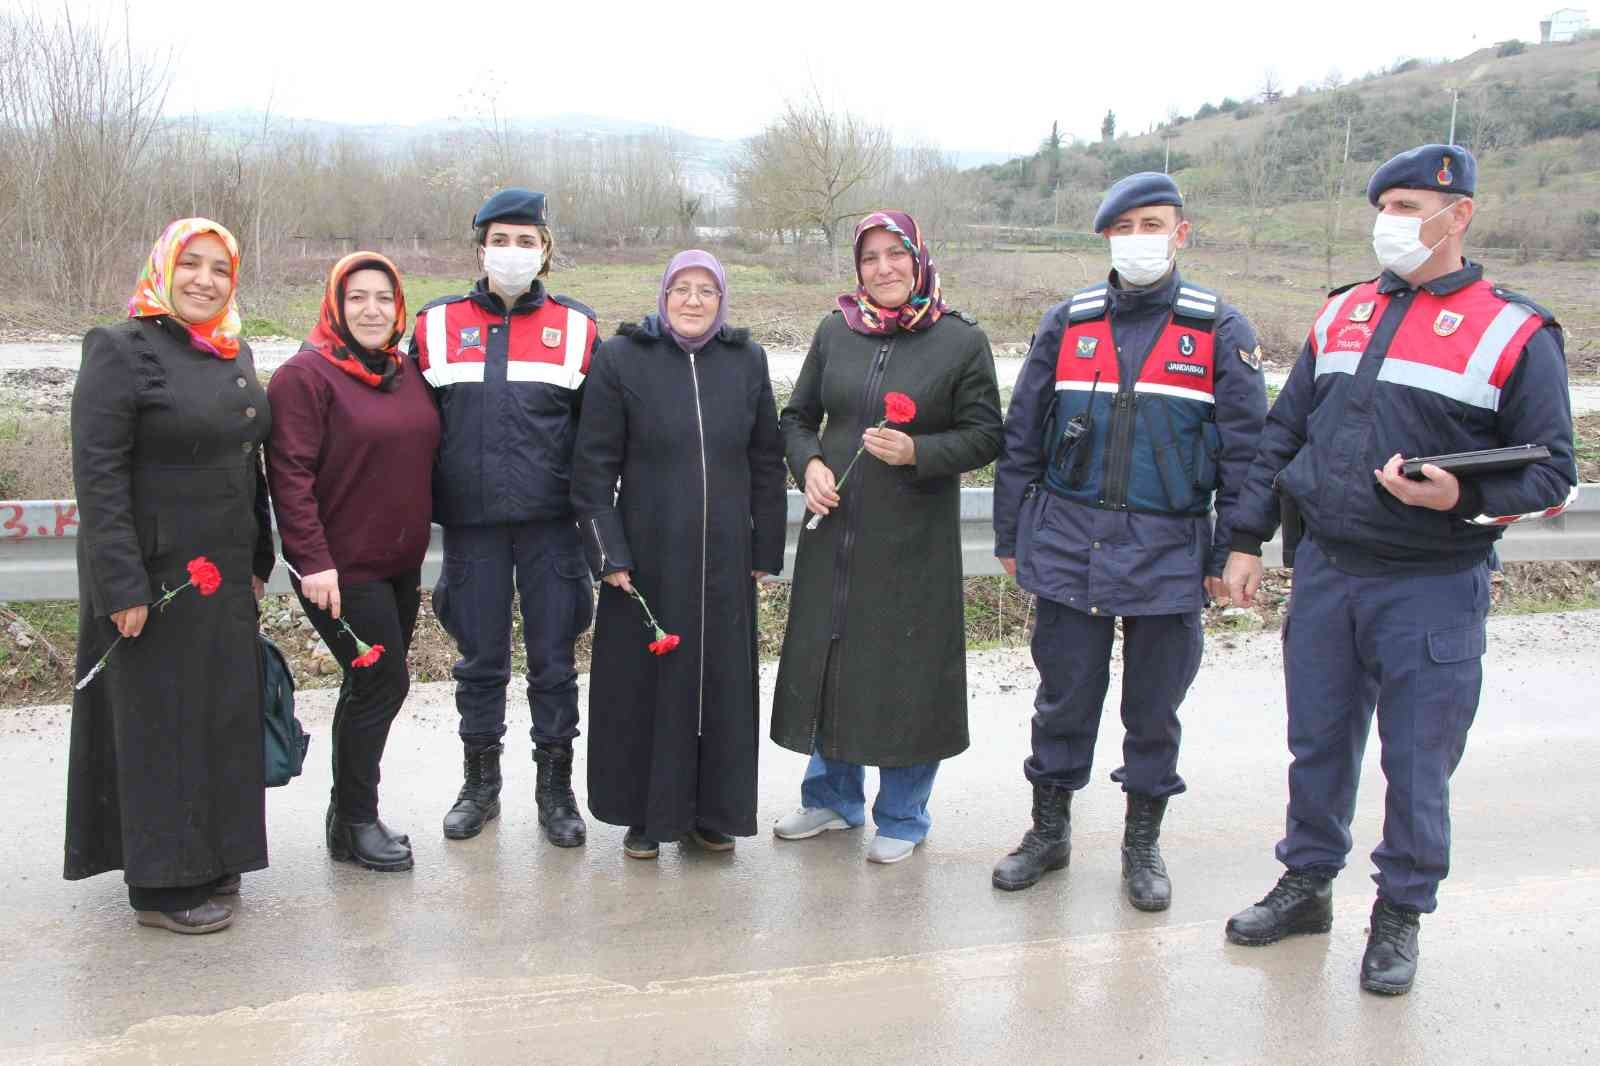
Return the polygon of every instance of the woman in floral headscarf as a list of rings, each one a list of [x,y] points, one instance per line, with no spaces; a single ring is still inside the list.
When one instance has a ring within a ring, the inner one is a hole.
[[[64,874],[73,880],[120,868],[139,923],[181,933],[209,933],[231,924],[232,909],[213,898],[239,892],[240,873],[267,866],[261,696],[256,603],[274,561],[260,451],[272,421],[249,347],[242,342],[235,293],[240,251],[232,234],[217,222],[191,217],[171,223],[154,245],[129,304],[128,321],[88,332],[72,403],[71,436],[79,521],[77,560],[80,590],[78,675],[82,677],[116,643],[103,671],[75,694],[72,716]],[[190,580],[187,563],[203,555],[220,571],[220,587],[206,594],[190,588],[152,615],[150,604]]]
[[[888,864],[907,858],[929,831],[927,803],[939,762],[967,748],[959,475],[993,461],[1001,448],[1002,424],[992,355],[985,334],[943,302],[937,272],[914,219],[902,213],[882,210],[857,225],[854,246],[858,285],[818,327],[781,421],[789,467],[819,522],[801,535],[772,718],[773,741],[811,757],[801,789],[801,807],[773,827],[781,839],[802,839],[864,824],[864,764],[881,768],[868,861]]]
[[[326,843],[333,857],[379,871],[401,871],[414,866],[408,838],[389,832],[378,816],[379,766],[391,724],[409,692],[407,658],[420,604],[420,569],[430,538],[431,476],[440,434],[439,413],[414,363],[409,365],[396,348],[408,325],[399,270],[383,255],[362,251],[343,257],[329,272],[319,321],[299,352],[274,373],[268,391],[275,417],[266,462],[283,550],[308,617],[345,672],[332,724],[333,785],[326,823]]]

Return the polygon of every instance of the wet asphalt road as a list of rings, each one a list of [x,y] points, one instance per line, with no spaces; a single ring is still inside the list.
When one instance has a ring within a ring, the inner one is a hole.
[[[796,843],[775,841],[764,829],[794,805],[804,759],[763,743],[759,835],[725,856],[667,844],[656,863],[624,859],[621,828],[592,824],[586,849],[555,850],[537,835],[523,709],[507,757],[505,814],[475,841],[444,842],[438,824],[459,783],[453,711],[446,686],[415,686],[384,760],[383,817],[414,838],[417,869],[384,876],[329,862],[321,845],[330,692],[302,693],[301,716],[316,737],[305,776],[268,797],[272,868],[245,876],[237,924],[221,934],[190,939],[135,926],[116,874],[70,884],[59,879],[66,714],[61,707],[0,712],[0,849],[5,907],[0,924],[0,1060],[9,1063],[658,1063],[917,1062],[1571,1063],[1600,1060],[1600,847],[1594,789],[1600,757],[1600,612],[1493,620],[1483,702],[1454,788],[1455,870],[1422,928],[1421,974],[1411,996],[1387,1000],[1356,986],[1383,795],[1373,736],[1349,869],[1336,885],[1334,932],[1253,950],[1224,943],[1224,919],[1261,896],[1280,872],[1270,850],[1281,829],[1285,765],[1280,668],[1273,635],[1213,641],[1184,715],[1186,795],[1173,800],[1162,844],[1176,887],[1171,911],[1142,915],[1119,899],[1120,795],[1106,779],[1120,743],[1113,688],[1093,784],[1075,802],[1073,866],[1020,894],[991,889],[988,869],[1026,827],[1028,795],[1021,778],[1034,676],[1023,652],[971,656],[973,749],[943,767],[932,798],[933,836],[907,862],[885,868],[863,862],[870,828]]]

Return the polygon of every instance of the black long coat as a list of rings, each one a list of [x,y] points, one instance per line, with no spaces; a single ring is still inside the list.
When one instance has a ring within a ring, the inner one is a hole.
[[[257,614],[250,578],[269,575],[273,558],[259,451],[270,428],[270,412],[247,345],[230,361],[194,349],[183,326],[164,318],[133,320],[88,332],[72,403],[71,436],[79,518],[77,553],[80,594],[77,675],[84,675],[118,637],[110,613],[152,601],[189,580],[185,563],[202,554],[219,567],[223,585],[209,598],[187,588],[160,613],[152,611],[141,636],[118,644],[105,670],[74,697],[71,722],[64,874],[70,880],[122,868],[129,884],[147,887],[184,887],[267,866],[261,692],[256,644]]]
[[[754,835],[759,727],[753,569],[777,574],[783,565],[786,502],[782,449],[765,351],[742,330],[727,329],[692,357],[658,333],[654,315],[639,327],[626,326],[598,349],[588,379],[574,458],[572,497],[592,571],[599,575],[626,569],[663,628],[682,637],[679,648],[660,658],[647,651],[652,637],[639,604],[617,588],[602,584],[596,621],[589,701],[588,790],[590,809],[601,822],[644,827],[652,840],[674,840],[697,825],[732,835]]]
[[[918,410],[910,426],[893,426],[915,437],[916,465],[892,467],[864,453],[841,490],[841,504],[813,531],[802,531],[772,717],[772,740],[792,750],[870,765],[905,766],[954,756],[968,747],[959,475],[994,460],[1003,440],[993,355],[984,332],[956,314],[946,314],[926,331],[879,336],[857,334],[836,311],[819,325],[781,420],[789,467],[802,485],[807,463],[819,455],[840,476],[860,446],[863,431],[883,419],[886,391],[909,394]]]

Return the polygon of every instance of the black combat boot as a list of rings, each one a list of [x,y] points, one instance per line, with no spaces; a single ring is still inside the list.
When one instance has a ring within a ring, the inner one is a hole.
[[[1126,796],[1125,834],[1121,850],[1122,870],[1126,895],[1134,907],[1143,911],[1162,911],[1169,907],[1171,899],[1171,884],[1158,844],[1161,824],[1168,800],[1129,792]]]
[[[533,757],[537,765],[536,799],[539,821],[551,843],[561,847],[576,847],[585,844],[586,828],[571,786],[573,755],[571,743],[561,744],[537,744]]]
[[[1285,873],[1264,899],[1229,919],[1226,928],[1227,939],[1237,945],[1262,946],[1274,943],[1291,934],[1328,933],[1332,924],[1331,878],[1290,870]]]
[[[444,835],[451,839],[467,839],[479,834],[487,821],[494,820],[500,813],[499,796],[502,782],[500,759],[503,747],[498,741],[487,744],[467,742],[464,746],[463,783],[456,802],[444,818]]]
[[[1067,866],[1070,860],[1070,815],[1072,791],[1036,783],[1033,787],[1033,827],[1025,833],[1019,846],[996,864],[992,874],[992,884],[997,888],[1008,891],[1020,890],[1032,886],[1048,871],[1058,870]]]
[[[1361,987],[1367,991],[1388,995],[1402,995],[1409,991],[1415,978],[1418,954],[1419,914],[1415,911],[1398,908],[1379,897],[1375,902],[1370,918],[1368,939],[1361,967]]]

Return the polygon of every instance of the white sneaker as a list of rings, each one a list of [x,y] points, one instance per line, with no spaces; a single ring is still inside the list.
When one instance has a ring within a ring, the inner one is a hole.
[[[914,842],[885,836],[880,832],[875,835],[869,847],[866,861],[882,864],[891,864],[899,862],[911,856],[915,848],[922,841]]]
[[[831,830],[844,830],[852,828],[844,818],[832,809],[803,807],[775,823],[773,831],[778,838],[789,840],[799,840],[811,838]]]

